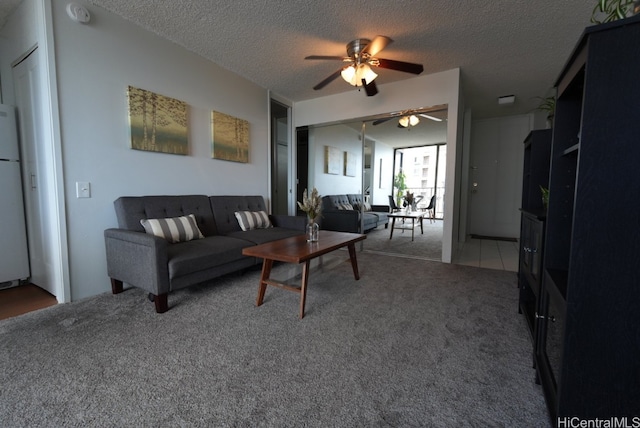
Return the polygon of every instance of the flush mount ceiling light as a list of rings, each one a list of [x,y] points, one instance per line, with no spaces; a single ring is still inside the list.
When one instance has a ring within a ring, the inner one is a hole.
[[[498,97],[498,104],[501,105],[509,105],[514,103],[515,101],[515,95],[504,95],[506,96],[502,96]]]
[[[418,117],[414,115],[409,115],[411,116],[404,116],[399,119],[399,127],[407,128],[408,127],[412,126],[416,126],[420,121]]]

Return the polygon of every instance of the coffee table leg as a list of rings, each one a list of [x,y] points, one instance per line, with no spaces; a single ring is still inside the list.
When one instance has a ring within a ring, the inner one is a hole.
[[[421,230],[421,234],[425,234],[423,232],[423,217],[420,217],[420,224]]]
[[[412,218],[412,228],[411,226],[412,234],[412,241],[414,241],[415,222],[415,218]]]
[[[273,260],[268,259],[264,259],[263,264],[262,271],[258,293],[256,304],[256,306],[260,306],[263,302],[263,301],[267,286],[266,280],[270,279],[269,278],[273,263]]]
[[[301,287],[300,294],[301,294],[299,318],[302,319],[304,316],[305,303],[306,299],[306,294],[308,281],[310,266],[310,262],[309,260],[304,263],[302,273]]]
[[[355,244],[353,243],[348,245],[348,249],[355,280],[359,280],[359,272],[358,268],[356,255]]]
[[[395,225],[395,222],[396,218],[394,217],[392,217],[392,221],[390,233],[390,239],[392,239],[394,229]]]

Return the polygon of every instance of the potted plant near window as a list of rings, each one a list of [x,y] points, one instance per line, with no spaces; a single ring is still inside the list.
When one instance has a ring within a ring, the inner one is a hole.
[[[399,172],[394,178],[394,186],[397,190],[395,196],[397,206],[400,206],[404,193],[407,188],[406,183],[406,176],[401,168]]]
[[[625,18],[635,14],[640,13],[640,0],[598,0],[596,5],[593,10],[591,20],[592,23],[598,24],[610,22]]]

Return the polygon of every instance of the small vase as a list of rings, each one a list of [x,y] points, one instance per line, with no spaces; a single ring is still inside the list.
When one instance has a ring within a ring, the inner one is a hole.
[[[309,222],[308,222],[306,230],[307,238],[307,242],[317,242],[318,240],[319,230],[319,226],[316,222],[315,224],[315,219],[309,218]]]

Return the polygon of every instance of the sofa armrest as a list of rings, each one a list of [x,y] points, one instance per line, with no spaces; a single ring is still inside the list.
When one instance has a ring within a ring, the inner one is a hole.
[[[276,215],[270,215],[270,220],[274,226],[288,229],[304,231],[306,230],[307,221],[306,217],[300,216]]]
[[[165,239],[144,233],[122,229],[111,228],[104,231],[108,274],[110,278],[130,284],[143,289],[157,296],[169,292],[168,253],[167,249],[169,244]]]
[[[337,210],[333,211],[325,211],[321,213],[321,220],[320,225],[321,229],[327,230],[356,233],[359,233],[360,227],[360,212],[355,210]]]
[[[391,211],[389,205],[372,205],[371,208],[372,211],[377,212],[383,212],[388,213]]]

